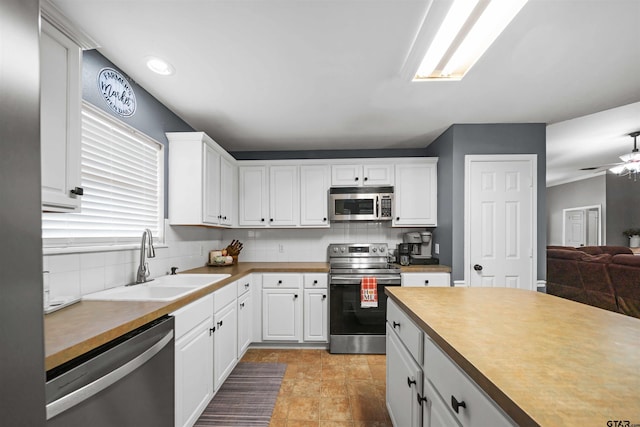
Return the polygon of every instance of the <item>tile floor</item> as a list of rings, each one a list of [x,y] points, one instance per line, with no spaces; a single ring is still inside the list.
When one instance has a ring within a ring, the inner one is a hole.
[[[248,362],[257,362],[286,363],[287,367],[273,413],[270,426],[275,427],[392,427],[385,404],[386,360],[385,355],[334,355],[325,350],[281,349],[249,349],[241,361]]]

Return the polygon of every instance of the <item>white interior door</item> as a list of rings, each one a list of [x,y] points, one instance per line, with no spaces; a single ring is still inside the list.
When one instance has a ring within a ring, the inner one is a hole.
[[[465,282],[471,286],[498,287],[508,287],[534,290],[535,286],[536,220],[536,155],[492,155],[490,156],[466,156],[465,215]]]
[[[585,245],[586,237],[585,210],[565,211],[565,232],[564,245],[569,246],[577,247]]]

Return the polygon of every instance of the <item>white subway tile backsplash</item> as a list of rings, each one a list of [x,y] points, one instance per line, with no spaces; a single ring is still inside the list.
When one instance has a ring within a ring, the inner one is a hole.
[[[53,255],[49,256],[49,263],[48,270],[52,273],[59,273],[75,271],[80,271],[80,258],[79,254],[63,254],[61,255]]]
[[[76,270],[77,271],[71,271],[51,273],[49,275],[50,299],[53,299],[64,296],[77,297],[81,296],[80,279],[80,271]]]
[[[80,290],[82,295],[86,295],[86,294],[100,291],[105,289],[105,268],[104,266],[98,267],[80,270]]]
[[[96,252],[98,253],[86,253],[80,254],[80,269],[84,270],[89,269],[100,267],[104,267],[106,264],[105,257],[104,253]]]

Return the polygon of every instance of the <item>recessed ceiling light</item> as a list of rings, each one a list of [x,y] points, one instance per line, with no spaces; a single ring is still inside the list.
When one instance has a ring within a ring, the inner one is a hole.
[[[146,64],[149,69],[154,72],[161,75],[171,75],[175,73],[174,67],[170,64],[162,59],[155,57],[146,57]]]
[[[484,53],[522,8],[528,0],[454,0],[427,51],[413,80],[417,81],[452,80],[460,80],[474,64]]]

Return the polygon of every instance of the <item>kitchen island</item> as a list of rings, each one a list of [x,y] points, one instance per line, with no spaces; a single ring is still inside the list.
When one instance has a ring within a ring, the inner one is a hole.
[[[396,288],[386,288],[386,293],[398,306],[426,335],[425,341],[431,340],[517,424],[550,426],[565,425],[583,426],[632,425],[640,422],[640,320],[538,292],[504,288]],[[627,420],[629,424],[606,424],[614,420]],[[424,367],[430,362],[425,354]]]

